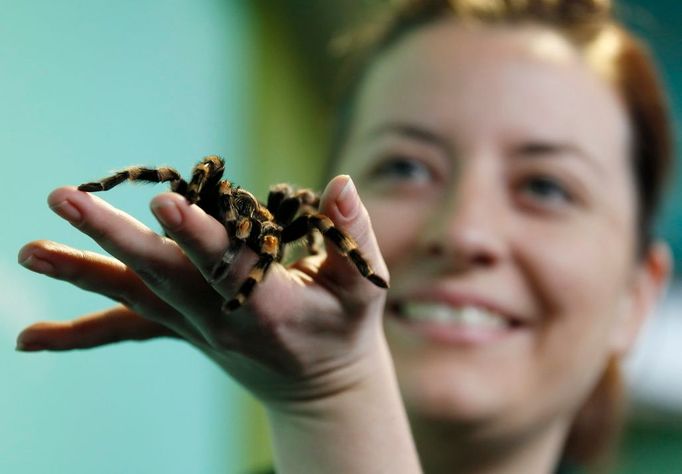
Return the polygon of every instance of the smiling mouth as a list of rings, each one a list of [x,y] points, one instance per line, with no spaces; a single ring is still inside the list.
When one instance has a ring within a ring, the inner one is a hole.
[[[417,331],[423,333],[427,338],[446,343],[480,343],[494,341],[525,325],[519,320],[498,313],[490,309],[470,304],[459,306],[438,302],[416,301],[408,301],[404,302],[392,302],[388,307],[390,314],[394,315],[397,320]]]

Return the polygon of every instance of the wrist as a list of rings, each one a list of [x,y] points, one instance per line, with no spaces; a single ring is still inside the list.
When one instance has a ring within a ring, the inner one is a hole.
[[[306,417],[311,416],[316,418],[325,414],[334,412],[354,403],[356,399],[362,399],[378,393],[399,397],[393,364],[387,344],[382,332],[375,343],[369,344],[370,348],[359,355],[349,355],[345,361],[335,363],[333,367],[323,367],[313,374],[307,374],[296,381],[287,380],[280,386],[270,386],[276,395],[262,399],[267,412],[277,416]]]
[[[370,358],[364,359],[355,367],[353,377],[348,377],[349,384],[337,385],[321,397],[318,390],[315,397],[308,399],[298,399],[294,401],[266,403],[266,411],[272,435],[273,445],[278,472],[319,472],[332,473],[395,472],[412,473],[421,472],[403,404],[400,396],[393,366],[385,340]]]

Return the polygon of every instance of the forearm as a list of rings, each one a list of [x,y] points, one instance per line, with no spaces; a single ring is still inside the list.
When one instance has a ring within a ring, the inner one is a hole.
[[[272,435],[277,474],[295,473],[299,474],[323,472],[327,474],[400,473],[411,474],[422,473],[387,347],[382,343],[376,359],[366,369],[366,373],[353,388],[320,400],[306,402],[284,408],[266,407]]]

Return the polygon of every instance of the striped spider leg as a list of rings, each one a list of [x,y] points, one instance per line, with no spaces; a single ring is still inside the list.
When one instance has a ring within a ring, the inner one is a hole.
[[[116,172],[97,181],[82,184],[77,188],[81,191],[90,192],[107,191],[126,181],[155,183],[170,182],[171,191],[181,194],[191,203],[198,204],[210,215],[217,217],[216,185],[224,171],[224,161],[218,156],[212,155],[204,158],[193,168],[192,177],[188,184],[175,169],[170,167],[161,167],[153,168],[138,166],[132,166]]]

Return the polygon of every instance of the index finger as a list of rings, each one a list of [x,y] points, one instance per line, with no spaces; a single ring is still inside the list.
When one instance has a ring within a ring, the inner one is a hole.
[[[205,282],[200,273],[174,241],[159,235],[129,215],[115,208],[98,197],[71,187],[62,187],[52,192],[48,198],[49,205],[55,212],[92,238],[104,249],[132,269],[154,293],[184,315],[205,318],[213,317],[220,304],[220,298],[210,286]]]

